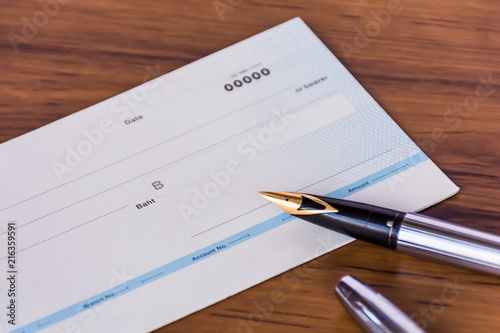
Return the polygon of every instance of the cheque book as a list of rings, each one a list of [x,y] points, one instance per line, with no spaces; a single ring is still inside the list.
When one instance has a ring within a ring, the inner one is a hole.
[[[420,210],[452,195],[459,190],[397,125],[342,65],[301,19],[296,18],[284,23],[130,90],[0,145],[0,212],[2,245],[8,240],[14,243],[14,251],[0,250],[0,261],[9,272],[10,280],[1,279],[0,288],[4,309],[9,308],[0,328],[7,332],[71,332],[150,331],[224,299],[305,262],[351,242],[353,238],[295,219],[257,194],[263,188],[279,188],[349,199],[409,212]],[[235,329],[246,323],[234,320]]]

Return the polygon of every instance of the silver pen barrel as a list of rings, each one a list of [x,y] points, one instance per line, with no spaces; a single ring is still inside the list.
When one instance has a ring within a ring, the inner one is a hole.
[[[413,213],[407,213],[402,221],[397,234],[397,244],[396,249],[401,252],[422,257],[489,274],[500,276],[500,237],[495,235],[452,224],[444,221]]]

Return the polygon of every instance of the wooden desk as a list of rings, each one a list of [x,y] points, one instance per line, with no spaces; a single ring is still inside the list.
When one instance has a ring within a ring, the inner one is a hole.
[[[400,0],[399,12],[377,19],[373,15],[393,5],[393,0],[375,1],[352,0],[268,1],[233,0],[201,1],[61,0],[58,6],[47,7],[51,16],[45,21],[38,1],[2,1],[0,27],[0,142],[8,140],[122,92],[151,78],[150,72],[161,75],[296,16],[302,17],[318,36],[396,121],[461,189],[458,195],[425,211],[429,215],[450,220],[458,224],[500,234],[500,39],[499,2],[486,0],[466,1]],[[500,331],[500,280],[391,252],[365,243],[355,242],[161,329],[157,332],[350,332],[360,330],[334,297],[333,287],[343,274],[352,274],[382,293],[431,332]],[[16,54],[8,38],[10,31],[24,37]],[[38,24],[38,28],[22,34],[23,17]],[[278,302],[272,302],[271,294],[277,289],[285,296]],[[213,4],[226,4],[222,15],[217,13]],[[359,31],[367,30],[368,37],[360,37]],[[345,53],[350,46],[352,54]]]

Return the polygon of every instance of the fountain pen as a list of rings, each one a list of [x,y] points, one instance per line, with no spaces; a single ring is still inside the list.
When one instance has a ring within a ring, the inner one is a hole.
[[[500,276],[500,237],[495,235],[464,227],[416,213],[408,213],[363,203],[329,197],[290,192],[258,192],[264,197],[279,206],[289,214],[315,224],[347,235],[360,240],[366,241],[390,248],[408,254],[413,255],[496,276]]]

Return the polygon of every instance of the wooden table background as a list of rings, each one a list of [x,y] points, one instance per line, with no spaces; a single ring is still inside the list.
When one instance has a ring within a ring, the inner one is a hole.
[[[387,22],[378,23],[373,14],[394,5],[394,1],[350,0],[271,1],[229,0],[205,1],[60,0],[56,8],[53,0],[43,0],[51,16],[40,14],[42,8],[37,0],[13,1],[1,0],[0,8],[0,143],[8,140],[134,87],[151,78],[151,71],[161,75],[294,17],[300,16],[396,121],[462,190],[456,196],[425,211],[429,215],[450,220],[458,224],[500,234],[500,84],[500,2],[487,0],[465,1],[399,0],[399,13],[393,13]],[[500,331],[500,280],[391,252],[365,243],[355,242],[165,327],[160,332],[351,332],[360,330],[334,297],[333,287],[343,274],[352,274],[382,293],[430,332],[489,332]],[[280,290],[287,299],[270,304],[271,293]],[[24,18],[37,24],[36,30],[23,29]],[[21,44],[14,47],[10,40],[13,32]],[[367,28],[371,29],[368,38],[358,37]],[[216,12],[215,5],[220,6],[224,13]],[[349,45],[353,49],[351,54],[345,52]]]

